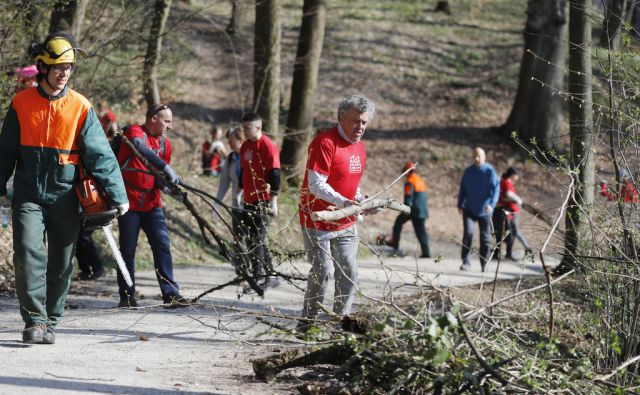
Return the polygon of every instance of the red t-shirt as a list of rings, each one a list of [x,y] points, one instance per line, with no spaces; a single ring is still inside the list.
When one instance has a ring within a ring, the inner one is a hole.
[[[340,135],[336,126],[329,131],[319,134],[311,143],[308,149],[308,157],[306,169],[328,176],[327,183],[338,193],[348,199],[354,200],[366,163],[366,154],[364,145],[362,141],[353,144],[344,140]],[[334,222],[319,221],[315,222],[311,220],[310,211],[324,211],[332,204],[316,197],[308,191],[308,176],[306,171],[300,195],[300,222],[303,227],[331,231],[344,229],[352,225],[355,221],[355,216],[348,217]]]
[[[516,192],[515,188],[509,178],[506,178],[500,181],[500,191],[499,200],[497,206],[505,208],[508,211],[512,213],[520,213],[520,208],[516,202],[507,200],[507,195],[506,197],[507,192],[511,192],[515,194]]]
[[[268,175],[272,169],[280,169],[279,149],[275,145],[264,133],[259,140],[255,142],[247,139],[242,145],[240,151],[240,156],[242,172],[242,182],[244,202],[252,204],[261,201],[267,201],[271,200],[271,195],[267,193]]]

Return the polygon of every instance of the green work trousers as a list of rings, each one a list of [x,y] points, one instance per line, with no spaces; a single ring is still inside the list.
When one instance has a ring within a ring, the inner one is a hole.
[[[65,193],[52,204],[44,205],[31,202],[13,201],[13,241],[14,253],[13,260],[15,269],[16,289],[23,321],[27,324],[40,323],[55,327],[62,319],[66,297],[70,286],[73,267],[72,260],[80,227],[79,204],[73,190]]]

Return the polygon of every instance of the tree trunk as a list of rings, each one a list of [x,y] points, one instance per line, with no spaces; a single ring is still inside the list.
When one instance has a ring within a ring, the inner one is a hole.
[[[159,61],[162,45],[162,39],[171,6],[171,0],[156,0],[154,15],[149,35],[147,52],[145,56],[143,72],[143,89],[146,102],[148,106],[160,103],[160,95],[157,83],[157,68]]]
[[[637,0],[611,0],[609,1],[603,1],[604,7],[604,17],[600,41],[600,46],[613,50],[620,50],[622,41],[621,28],[623,24],[630,22]]]
[[[72,32],[75,22],[76,10],[78,6],[78,0],[57,0],[52,9],[49,28],[49,33],[52,33],[61,30]]]
[[[76,8],[74,22],[72,27],[72,31],[77,41],[79,41],[84,30],[82,30],[85,17],[86,11],[89,1],[90,0],[79,0]]]
[[[305,151],[306,144],[313,133],[312,127],[313,121],[315,98],[315,93],[320,60],[324,39],[326,8],[326,0],[304,0],[303,15],[292,82],[290,106],[281,153],[281,166],[290,185],[297,185],[299,175],[296,168],[302,161]]]
[[[591,25],[589,17],[586,12],[590,4],[590,0],[570,0],[569,55],[569,85],[570,147],[570,165],[575,182],[575,188],[568,205],[565,220],[566,233],[565,238],[565,252],[558,271],[565,271],[571,268],[577,268],[575,255],[581,247],[580,242],[584,241],[588,230],[585,211],[594,201],[594,157],[592,152],[593,136],[592,91],[591,73],[592,69],[591,56]]]
[[[280,0],[256,0],[255,12],[256,16],[254,36],[254,59],[255,63],[254,76],[254,95],[253,108],[263,119],[263,129],[274,137],[278,136],[279,122],[280,88],[280,54],[281,32],[280,9]]]
[[[227,34],[234,35],[238,31],[242,13],[241,10],[240,0],[231,0],[231,4],[232,8],[230,17],[228,25],[226,29]]]
[[[566,56],[566,33],[567,29],[566,16],[566,0],[529,0],[528,5],[526,26],[524,30],[524,52],[521,64],[518,88],[512,111],[502,129],[506,135],[515,130],[521,139],[528,143],[534,140],[542,149],[553,149],[559,147],[558,137],[563,115],[563,98],[556,94],[556,90],[563,86],[563,72]]]

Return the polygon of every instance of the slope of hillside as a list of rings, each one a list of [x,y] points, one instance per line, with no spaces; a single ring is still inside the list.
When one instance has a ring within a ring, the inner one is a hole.
[[[469,0],[455,2],[453,16],[433,12],[431,1],[399,2],[391,0],[329,2],[327,28],[318,84],[315,125],[324,126],[335,122],[335,108],[340,98],[353,93],[364,93],[377,103],[377,115],[365,137],[368,153],[368,160],[362,187],[369,196],[385,187],[400,174],[402,165],[408,160],[420,161],[419,168],[430,186],[430,217],[428,225],[435,255],[457,256],[462,223],[455,207],[455,197],[461,172],[469,162],[470,147],[481,145],[488,151],[488,159],[500,173],[512,164],[522,168],[522,182],[517,188],[526,200],[543,210],[555,208],[559,197],[553,184],[547,181],[547,175],[520,150],[497,136],[491,129],[504,121],[512,104],[522,50],[522,31],[527,1]],[[170,135],[174,144],[174,166],[188,183],[213,194],[217,189],[217,179],[200,177],[199,149],[214,122],[226,128],[236,123],[251,104],[252,85],[252,8],[245,5],[241,31],[233,37],[224,34],[231,8],[228,1],[207,2],[195,0],[187,3],[174,2],[164,49],[181,58],[180,66],[171,72],[176,78],[161,81],[164,102],[171,103],[175,116],[174,129]],[[179,203],[166,197],[166,211],[171,232],[175,263],[211,263],[221,261],[213,249],[204,247],[196,222]],[[282,125],[286,120],[286,112],[302,6],[302,0],[287,0],[283,6],[282,77]],[[297,191],[289,190],[283,193],[281,214],[271,236],[279,250],[296,250],[300,248],[295,206]],[[366,218],[360,229],[363,242],[372,242],[378,233],[390,233],[395,213],[388,212]],[[522,227],[538,243],[544,234],[541,224],[525,216]],[[411,251],[418,246],[408,223],[403,236],[402,247]],[[142,234],[137,261],[149,265],[150,251]],[[400,181],[385,194],[401,198],[403,185]],[[140,121],[140,113],[122,113],[125,121]],[[1,232],[2,246],[7,249],[10,232]],[[203,214],[210,208],[194,198]],[[226,236],[225,228],[217,223],[217,228]],[[3,258],[10,259],[6,250]],[[273,136],[279,142],[282,136]]]

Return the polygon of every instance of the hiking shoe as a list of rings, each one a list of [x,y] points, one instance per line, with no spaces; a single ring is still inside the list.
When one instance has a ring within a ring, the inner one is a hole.
[[[43,335],[43,339],[41,343],[42,344],[55,344],[55,332],[53,327],[49,326],[47,326],[46,330]]]
[[[471,265],[468,263],[464,263],[461,265],[459,270],[464,271],[470,271],[471,269]]]
[[[168,298],[164,303],[165,303],[163,307],[167,309],[173,309],[187,307],[192,304],[191,303],[191,302],[182,296],[178,294],[179,295],[173,295]]]
[[[130,299],[121,299],[118,305],[118,308],[138,308],[139,306],[136,300],[132,298],[128,298]]]
[[[42,343],[44,334],[47,328],[45,324],[39,323],[30,323],[25,326],[25,328],[22,332],[22,339],[23,343],[30,344],[35,344]]]
[[[281,283],[280,279],[277,276],[273,275],[268,275],[265,279],[260,285],[260,287],[264,290],[268,289],[269,288],[273,288],[278,287]]]

